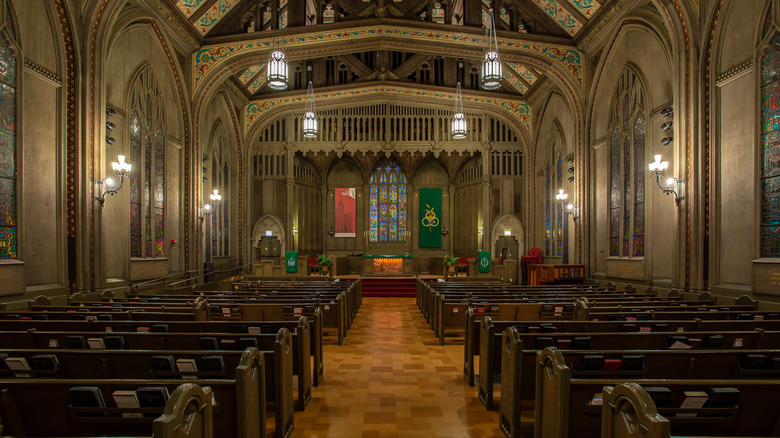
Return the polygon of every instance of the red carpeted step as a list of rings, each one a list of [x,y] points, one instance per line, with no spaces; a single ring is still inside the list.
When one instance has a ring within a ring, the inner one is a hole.
[[[416,294],[416,279],[412,278],[377,278],[363,277],[363,297],[414,297]]]

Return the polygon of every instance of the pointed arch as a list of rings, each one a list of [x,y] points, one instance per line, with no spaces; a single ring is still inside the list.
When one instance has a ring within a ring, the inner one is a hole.
[[[646,109],[644,88],[635,70],[626,65],[618,81],[612,100],[608,120],[609,171],[609,222],[610,256],[631,257],[644,257],[645,201],[645,143]]]
[[[165,115],[164,99],[151,67],[147,66],[141,69],[132,82],[127,105],[129,112],[129,162],[134,164],[129,175],[130,189],[130,257],[156,258],[165,256],[165,165],[167,130]]]
[[[563,152],[565,148],[565,142],[560,123],[556,118],[552,123],[546,146],[547,154],[544,171],[545,175],[545,256],[563,256],[563,207],[556,201],[556,196],[563,187]]]

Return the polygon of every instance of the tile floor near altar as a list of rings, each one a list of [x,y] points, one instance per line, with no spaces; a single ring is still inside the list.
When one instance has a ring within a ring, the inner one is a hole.
[[[454,341],[450,345],[440,346],[412,298],[364,298],[362,306],[342,346],[326,341],[324,356],[325,380],[319,387],[313,388],[313,398],[305,412],[295,412],[295,431],[292,437],[502,437],[498,424],[498,411],[486,411],[478,400],[476,387],[469,387],[462,377],[463,342]]]

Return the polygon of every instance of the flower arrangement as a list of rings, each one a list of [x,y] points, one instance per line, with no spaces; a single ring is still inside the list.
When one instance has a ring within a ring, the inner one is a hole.
[[[333,264],[333,260],[324,254],[319,254],[315,262],[316,263],[321,265],[322,266],[332,266]]]
[[[457,259],[450,255],[446,255],[444,258],[444,263],[448,265],[449,266],[453,266],[457,263]]]

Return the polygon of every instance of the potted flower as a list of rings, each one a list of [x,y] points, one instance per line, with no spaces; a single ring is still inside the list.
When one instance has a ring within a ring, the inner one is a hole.
[[[447,254],[444,258],[444,263],[448,266],[448,270],[450,275],[454,275],[455,271],[455,267],[453,266],[457,263],[457,259],[452,256],[448,255]]]
[[[328,268],[333,265],[333,263],[332,259],[327,256],[323,254],[319,254],[315,262],[321,266],[321,271],[324,273],[328,272]]]

